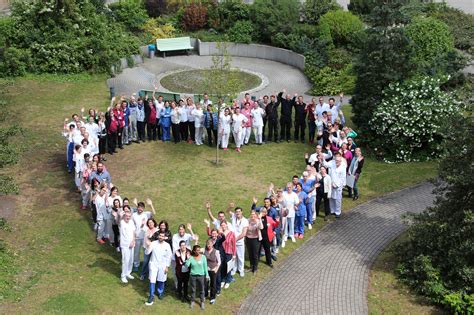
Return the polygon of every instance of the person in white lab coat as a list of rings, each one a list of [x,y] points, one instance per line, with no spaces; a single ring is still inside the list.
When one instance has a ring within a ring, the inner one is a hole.
[[[121,281],[124,283],[128,283],[128,279],[133,280],[134,278],[131,274],[133,266],[133,253],[135,245],[135,235],[136,230],[135,225],[131,219],[131,212],[128,206],[123,207],[124,212],[122,214],[121,219],[119,224],[120,236],[120,248],[122,255],[122,264]]]
[[[346,166],[342,162],[342,156],[338,155],[335,160],[336,168],[332,169],[330,174],[332,183],[332,186],[330,200],[330,206],[331,212],[337,217],[335,218],[340,218],[341,213],[342,201],[342,195],[343,189],[346,184]]]
[[[224,113],[220,113],[219,130],[219,134],[221,146],[224,151],[228,151],[228,146],[230,133],[231,119],[230,110],[229,108],[225,108]]]
[[[154,298],[154,294],[156,282],[158,282],[157,292],[159,299],[163,299],[165,283],[167,279],[167,274],[171,263],[172,253],[171,247],[165,240],[165,234],[162,232],[158,232],[157,239],[156,241],[154,236],[153,239],[147,238],[146,242],[147,246],[146,253],[151,255],[149,265],[149,278],[150,282],[149,293],[149,297],[145,305],[152,305]]]
[[[236,150],[237,152],[241,152],[240,148],[243,143],[243,135],[244,137],[243,130],[243,124],[247,123],[247,118],[242,114],[240,112],[240,108],[236,107],[232,116],[233,124],[233,134],[236,146]]]
[[[195,120],[194,122],[195,126],[195,144],[197,145],[201,145],[203,144],[204,124],[204,114],[200,103],[196,103],[195,105],[195,109],[193,109],[191,113],[193,116]]]
[[[263,140],[263,124],[264,126],[263,118],[265,115],[265,111],[261,108],[257,102],[254,102],[254,107],[251,111],[252,123],[252,127],[255,139],[256,144],[261,145]]]

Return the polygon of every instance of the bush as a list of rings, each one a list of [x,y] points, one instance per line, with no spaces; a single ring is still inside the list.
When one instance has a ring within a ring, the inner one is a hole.
[[[303,9],[304,21],[311,24],[317,24],[321,16],[325,14],[330,11],[335,10],[342,9],[335,0],[306,0],[303,5]]]
[[[143,28],[146,33],[151,37],[152,42],[153,42],[157,39],[164,38],[170,38],[175,37],[176,31],[176,30],[172,25],[168,23],[164,24],[160,24],[158,20],[156,19],[149,19],[145,24]]]
[[[168,12],[167,8],[168,4],[166,0],[145,0],[144,5],[149,17],[155,18],[167,13]]]
[[[13,47],[11,47],[4,50],[3,55],[3,65],[1,68],[1,72],[6,76],[22,76],[26,74],[30,63],[31,62],[30,57],[31,52],[26,49],[20,49]]]
[[[228,32],[229,40],[233,42],[246,43],[251,43],[255,32],[254,26],[253,26],[252,22],[248,21],[237,21],[229,30]]]
[[[421,69],[430,70],[434,68],[445,60],[448,55],[454,48],[454,41],[447,25],[444,23],[432,17],[416,17],[406,28],[406,35],[413,41],[414,53],[412,57],[414,63]],[[438,70],[443,71],[443,69]]]
[[[313,84],[311,91],[311,95],[334,95],[338,94],[342,91],[346,93],[351,94],[353,91],[355,83],[355,76],[353,72],[352,64],[346,64],[343,68],[339,70],[331,68],[327,66],[320,69],[305,67],[305,73]]]
[[[182,23],[183,27],[186,31],[191,31],[201,29],[207,24],[207,9],[202,3],[198,3],[192,2],[185,7],[182,19]]]
[[[348,10],[355,13],[356,14],[361,15],[365,15],[370,14],[373,8],[374,8],[378,5],[378,1],[376,0],[351,0],[348,5]]]
[[[117,21],[125,25],[126,29],[132,31],[136,32],[141,30],[148,18],[147,12],[145,9],[141,0],[128,0],[110,4],[109,7],[115,15]]]
[[[459,49],[469,51],[473,49],[474,45],[474,16],[471,14],[467,14],[457,9],[452,8],[445,5],[432,15],[432,16],[444,22],[449,28],[454,38],[455,47]]]
[[[381,149],[387,161],[407,161],[433,159],[439,156],[442,151],[441,144],[444,140],[443,128],[446,117],[460,117],[460,110],[459,105],[452,96],[440,90],[441,80],[437,79],[422,77],[423,78],[410,80],[401,84],[397,83],[390,84],[384,92],[383,100],[373,113],[370,123],[377,136],[376,147]]]
[[[249,5],[238,0],[227,0],[217,3],[211,1],[208,7],[209,22],[209,26],[217,30],[222,31],[228,30],[230,28],[238,21],[248,21],[249,19],[250,5]]]
[[[442,158],[439,165],[439,174],[440,180],[436,191],[437,197],[434,206],[419,214],[407,216],[411,225],[408,231],[408,237],[397,246],[397,256],[400,257],[398,273],[402,281],[406,283],[419,293],[429,297],[433,302],[445,307],[450,314],[472,314],[474,310],[474,262],[472,258],[474,254],[474,224],[474,200],[471,193],[474,182],[473,168],[469,166],[472,161],[473,148],[474,144],[472,134],[473,127],[472,110],[467,109],[466,118],[457,116],[452,118],[448,116],[443,117],[446,123],[444,131],[446,142],[441,143],[443,148]]]
[[[14,22],[12,18],[8,17],[0,17],[0,47],[4,47],[8,46],[7,40],[10,35],[13,31],[14,26]]]
[[[292,31],[294,26],[298,23],[300,16],[299,9],[300,11],[300,2],[297,0],[256,0],[250,8],[250,20],[254,23],[263,42],[269,43],[273,43],[273,36],[278,33],[288,34]]]
[[[333,41],[336,46],[347,45],[351,43],[355,42],[356,34],[360,32],[364,29],[364,25],[360,18],[349,12],[343,11],[331,11],[320,17],[319,23],[319,27],[325,29],[329,28],[330,34]]]

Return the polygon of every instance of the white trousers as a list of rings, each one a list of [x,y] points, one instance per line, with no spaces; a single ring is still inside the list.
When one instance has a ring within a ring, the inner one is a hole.
[[[202,127],[196,127],[195,130],[195,143],[199,145],[203,144],[203,134],[204,128]]]
[[[243,139],[244,137],[243,142],[245,144],[247,144],[248,143],[251,135],[251,127],[247,127],[243,128],[243,134],[244,132]]]
[[[242,128],[237,131],[233,131],[233,134],[235,142],[237,148],[240,148],[243,142],[243,130]]]
[[[140,265],[140,253],[143,248],[143,245],[144,239],[137,239],[135,240],[134,255],[133,264],[136,268],[137,267]]]
[[[257,126],[252,128],[253,130],[254,135],[256,143],[262,143],[262,136],[263,126]]]
[[[244,274],[244,270],[245,252],[245,244],[244,242],[241,244],[237,244],[236,247],[236,263],[234,269],[233,268],[232,274],[234,274],[238,271],[241,276],[245,275]]]
[[[221,135],[221,137],[220,141],[222,149],[227,148],[228,146],[230,133],[228,132],[223,132]]]
[[[127,276],[131,274],[133,266],[133,248],[129,248],[129,246],[123,247],[121,245],[122,261],[122,269],[121,278],[125,278]]]
[[[75,183],[78,189],[82,188],[81,187],[82,171],[78,172],[76,172],[75,175]]]
[[[342,202],[342,187],[341,189],[337,189],[337,193],[336,197],[338,198],[330,198],[329,200],[331,212],[332,213],[336,214],[334,215],[339,215],[341,214]]]

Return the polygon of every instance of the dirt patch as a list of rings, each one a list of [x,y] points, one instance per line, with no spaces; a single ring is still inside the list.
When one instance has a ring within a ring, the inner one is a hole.
[[[11,196],[3,195],[5,196],[0,196],[0,217],[4,218],[8,220],[12,218],[13,218],[17,204],[16,196]]]

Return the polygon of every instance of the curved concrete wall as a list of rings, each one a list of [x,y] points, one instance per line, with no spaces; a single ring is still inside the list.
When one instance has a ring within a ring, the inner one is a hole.
[[[254,44],[228,43],[228,53],[233,56],[256,58],[266,59],[275,61],[290,65],[304,71],[305,61],[305,57],[302,55],[289,50],[270,46]],[[202,42],[198,39],[196,48],[199,54],[203,56],[213,55],[218,53],[216,42]]]

